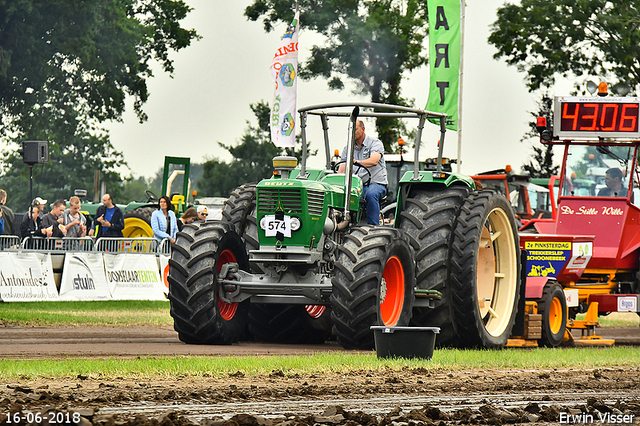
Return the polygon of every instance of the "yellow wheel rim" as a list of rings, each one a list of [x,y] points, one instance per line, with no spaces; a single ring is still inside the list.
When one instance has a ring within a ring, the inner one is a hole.
[[[153,231],[151,227],[145,220],[135,217],[124,218],[125,226],[123,230],[123,237],[128,238],[153,237]]]
[[[515,296],[518,284],[518,263],[516,242],[508,215],[502,208],[495,208],[489,213],[483,229],[479,248],[477,268],[477,295],[480,314],[483,320],[486,330],[491,336],[498,337],[504,333],[509,324],[515,304]]]

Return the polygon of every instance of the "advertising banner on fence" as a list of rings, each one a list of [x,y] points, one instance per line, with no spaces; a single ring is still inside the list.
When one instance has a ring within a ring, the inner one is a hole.
[[[159,255],[158,259],[160,270],[162,276],[164,287],[164,291],[165,295],[168,295],[169,291],[169,286],[167,278],[168,276],[169,271],[169,267],[168,263],[170,258],[170,256],[163,255]]]
[[[4,302],[15,301],[13,302],[58,300],[58,293],[53,276],[51,257],[48,253],[34,253],[0,252],[0,300]]]
[[[106,278],[111,294],[113,300],[166,300],[164,293],[164,285],[159,272],[158,263],[155,255],[143,254],[112,254],[104,253],[104,261]]]
[[[60,300],[81,300],[85,301],[104,300],[111,300],[111,295],[105,277],[104,265],[102,257],[102,253],[96,253],[84,252],[82,253],[67,253],[65,257],[64,266],[61,282],[60,295]]]

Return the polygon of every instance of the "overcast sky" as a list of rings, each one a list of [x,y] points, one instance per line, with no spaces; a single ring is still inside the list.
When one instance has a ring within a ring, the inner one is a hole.
[[[281,26],[268,34],[264,32],[262,23],[248,21],[242,13],[251,0],[185,0],[194,9],[183,23],[186,28],[194,28],[204,38],[171,57],[175,60],[174,79],[158,70],[149,83],[150,98],[143,108],[150,119],[140,125],[129,102],[123,123],[108,124],[113,145],[123,153],[135,177],[151,176],[163,166],[164,156],[188,156],[194,162],[201,162],[208,158],[217,158],[228,161],[231,156],[216,143],[237,144],[246,127],[246,119],[255,123],[249,104],[264,100],[270,103],[274,90],[269,67],[285,28]],[[496,9],[503,4],[504,0],[468,0],[466,9],[462,125],[463,130],[462,173],[470,174],[511,165],[517,171],[532,153],[530,145],[519,141],[527,129],[528,111],[535,110],[536,95],[528,93],[521,74],[501,61],[493,60],[495,49],[488,44],[489,25],[496,20]],[[340,92],[328,91],[325,79],[318,79],[310,82],[299,80],[298,85],[298,106],[339,101],[370,100],[354,96],[349,89]],[[402,84],[402,95],[415,99],[417,107],[425,108],[428,91],[428,67],[406,77]],[[299,38],[300,60],[308,58],[309,47],[322,41],[315,33],[302,31]],[[437,126],[427,124],[428,132],[423,139],[427,144],[421,151],[421,157],[436,155]],[[456,158],[457,135],[448,130],[444,154]],[[310,138],[320,153],[316,165],[324,164],[324,150],[320,138]],[[343,147],[346,138],[332,139],[332,149]],[[339,135],[346,135],[346,124],[334,123],[341,128]],[[368,134],[375,128],[367,125]]]

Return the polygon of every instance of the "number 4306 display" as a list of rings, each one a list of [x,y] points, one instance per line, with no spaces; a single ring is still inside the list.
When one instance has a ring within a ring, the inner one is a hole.
[[[556,97],[554,104],[554,135],[563,138],[625,137],[630,138],[640,137],[639,124],[640,98],[598,97]]]

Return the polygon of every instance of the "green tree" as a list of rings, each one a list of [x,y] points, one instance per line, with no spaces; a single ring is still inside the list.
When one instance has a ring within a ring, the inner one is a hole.
[[[498,50],[494,58],[505,58],[508,64],[516,66],[518,70],[527,74],[527,85],[531,91],[554,84],[556,77],[567,77],[570,73],[579,76],[584,74],[614,79],[636,89],[640,83],[640,64],[638,50],[640,43],[639,19],[640,13],[638,2],[625,0],[613,2],[602,0],[571,1],[567,0],[522,0],[519,5],[508,3],[498,9],[497,19],[492,25],[489,40]]]
[[[148,99],[147,80],[153,76],[151,65],[159,61],[163,71],[171,73],[174,65],[168,54],[186,47],[198,37],[194,30],[182,28],[180,23],[191,9],[181,0],[124,0],[120,1],[86,0],[81,2],[69,0],[0,0],[0,140],[11,142],[18,140],[48,140],[50,144],[50,165],[36,166],[43,178],[38,184],[39,193],[48,192],[47,198],[69,197],[68,185],[87,184],[85,170],[91,177],[91,189],[94,169],[99,171],[113,192],[120,190],[121,178],[113,168],[126,165],[120,153],[113,149],[107,134],[98,127],[101,122],[120,119],[124,111],[126,97],[132,97],[135,111],[141,121],[147,119],[141,107]],[[14,144],[3,156],[0,177],[12,181],[14,194],[9,200],[20,201],[20,192],[28,192],[28,180],[24,179],[23,167],[13,170],[20,162],[15,153],[19,145]]]
[[[215,159],[204,161],[202,178],[198,182],[200,196],[214,196],[227,197],[239,185],[250,182],[257,182],[271,176],[273,171],[272,161],[273,157],[280,155],[294,156],[301,160],[301,151],[295,151],[288,148],[283,150],[272,143],[270,137],[270,109],[267,103],[262,100],[258,103],[249,105],[259,125],[253,126],[247,120],[247,128],[238,145],[232,146],[219,143],[221,147],[227,150],[233,157],[231,164]],[[309,156],[315,155],[318,151],[310,151]]]
[[[94,179],[95,171],[100,171],[100,180],[106,184],[107,189],[118,198],[122,192],[122,179],[116,169],[125,165],[122,154],[116,151],[105,134],[92,135],[88,132],[82,132],[77,136],[73,138],[66,144],[49,143],[49,162],[45,164],[37,164],[33,166],[33,196],[40,196],[48,200],[67,199],[74,194],[74,189],[85,189],[88,193],[88,200],[93,198]],[[10,195],[9,206],[19,211],[25,211],[30,203],[29,195],[30,175],[29,166],[23,163],[22,157],[16,150],[5,150],[3,154],[2,171],[2,186]]]
[[[533,178],[547,178],[559,174],[559,165],[554,165],[553,156],[553,145],[543,145],[536,141],[532,147],[533,151],[530,161],[523,165],[521,168]],[[529,123],[530,131],[525,135],[521,141],[528,139],[539,139],[539,134],[536,128],[538,117],[546,117],[547,123],[551,123],[552,117],[552,110],[553,100],[547,96],[545,94],[538,103],[539,109],[537,112],[530,112],[533,121]]]
[[[299,76],[304,79],[323,78],[328,80],[329,89],[344,89],[345,79],[355,81],[359,94],[368,94],[373,102],[408,105],[409,101],[401,96],[400,86],[404,72],[419,68],[428,61],[422,45],[427,33],[427,0],[299,0],[301,28],[317,32],[326,38],[326,44],[322,46],[313,45],[310,59],[300,65]],[[270,32],[277,22],[290,23],[293,17],[290,0],[255,0],[245,11],[245,15],[254,22],[262,17],[265,31]],[[377,118],[376,123],[378,135],[388,151],[393,152],[402,127],[397,119]]]

